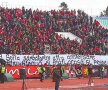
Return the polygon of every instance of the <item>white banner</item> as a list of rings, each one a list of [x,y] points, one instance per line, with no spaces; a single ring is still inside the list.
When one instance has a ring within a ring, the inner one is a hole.
[[[46,63],[48,64],[46,65],[55,65],[60,64],[64,65],[67,64],[71,65],[76,64],[86,64],[86,65],[88,64],[99,65],[101,64],[108,65],[108,56],[100,55],[83,55],[67,54],[59,54],[61,55],[56,54],[40,55],[20,55],[6,54],[2,54],[1,56],[0,54],[0,58],[4,59],[5,60],[7,64],[12,65],[40,65]]]

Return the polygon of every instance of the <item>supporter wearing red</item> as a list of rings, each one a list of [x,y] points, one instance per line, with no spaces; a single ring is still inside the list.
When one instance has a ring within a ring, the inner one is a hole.
[[[22,9],[17,8],[15,9],[11,9],[0,7],[1,18],[0,23],[0,30],[2,31],[0,34],[2,39],[7,42],[1,44],[1,46],[4,49],[8,47],[10,47],[8,51],[12,54],[32,54],[30,53],[37,54],[44,54],[44,45],[48,43],[51,49],[51,54],[93,54],[105,54],[105,50],[103,46],[104,46],[104,41],[100,46],[100,41],[98,40],[104,39],[104,28],[102,28],[98,21],[95,20],[94,22],[92,19],[93,18],[89,16],[84,12],[80,10],[77,11],[73,10],[69,11],[61,10],[58,11],[54,10],[49,11],[33,10],[32,12],[32,9],[25,9],[23,6]],[[70,32],[74,34],[82,39],[83,47],[81,48],[79,47],[80,45],[81,44],[74,40],[65,39],[60,37],[60,36],[54,33],[59,31],[60,32]],[[7,53],[5,49],[3,53]]]

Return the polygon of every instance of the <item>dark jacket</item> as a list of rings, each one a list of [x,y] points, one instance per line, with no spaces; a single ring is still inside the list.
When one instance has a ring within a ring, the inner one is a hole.
[[[92,74],[93,72],[92,71],[92,67],[88,67],[88,74]]]
[[[61,72],[59,68],[58,68],[54,70],[54,75],[53,73],[55,80],[60,79],[61,79]]]

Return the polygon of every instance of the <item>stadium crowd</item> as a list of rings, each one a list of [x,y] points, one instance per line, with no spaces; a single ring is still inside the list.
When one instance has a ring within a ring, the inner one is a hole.
[[[0,7],[0,53],[3,54],[44,54],[45,52],[46,46],[49,46],[46,48],[50,49],[50,53],[53,54],[79,54],[88,55],[86,54],[92,55],[96,54],[97,55],[102,55],[106,54],[105,46],[105,42],[104,38],[105,34],[105,29],[100,25],[98,21],[94,20],[93,19],[91,16],[89,16],[84,12],[80,10],[76,11],[76,10],[67,11],[61,10],[55,11],[57,10],[46,11],[27,9],[26,10],[23,6],[22,9],[16,8],[17,9],[12,9]],[[82,42],[80,43],[79,44],[77,40],[72,40],[64,38],[63,38],[56,33],[54,32],[70,32],[74,34],[82,39]]]

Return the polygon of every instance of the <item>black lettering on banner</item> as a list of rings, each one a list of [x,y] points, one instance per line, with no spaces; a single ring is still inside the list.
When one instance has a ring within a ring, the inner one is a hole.
[[[11,61],[7,61],[6,64],[8,65],[12,65],[12,59]]]
[[[81,63],[79,64],[84,64],[84,60],[82,59],[81,58]]]
[[[76,64],[81,64],[81,61],[80,60],[76,60],[75,63]]]
[[[45,56],[45,60],[50,60],[50,56]]]
[[[86,63],[87,65],[90,64],[90,60],[86,60]]]
[[[45,64],[50,65],[50,60],[45,62],[47,63]]]
[[[59,59],[59,54],[56,54],[56,58]]]
[[[22,61],[21,65],[25,65],[23,66],[27,65],[27,62],[26,61]]]
[[[39,55],[34,55],[36,56],[32,55],[33,56],[27,55],[28,56],[24,56],[23,59],[23,65],[25,61],[25,65],[38,65],[39,61]],[[32,63],[31,64],[31,62],[32,62]]]
[[[10,54],[6,54],[6,60],[9,61],[10,60],[9,55]]]
[[[85,60],[88,59],[86,60],[90,59],[95,60],[95,56],[93,55],[80,55],[81,58],[79,58]]]
[[[24,60],[27,61],[29,61],[29,56],[24,56]]]
[[[80,60],[78,60],[77,59],[76,64],[80,64]]]
[[[61,56],[57,55],[53,57],[53,65],[61,64],[65,64],[65,62],[64,57],[59,57]]]
[[[39,60],[39,55],[35,55],[34,57],[36,62],[37,61]]]
[[[37,65],[42,65],[42,57],[39,57],[39,61],[38,61]]]
[[[73,62],[74,66],[76,63],[76,61],[74,59]]]
[[[6,64],[11,65],[12,65],[12,60],[10,60],[9,55],[10,54],[6,54],[6,62],[7,60]]]
[[[16,61],[20,61],[20,57],[16,55],[12,55],[6,54],[6,64],[10,65],[14,65],[17,64]]]
[[[106,65],[106,61],[104,61],[94,60],[94,65],[102,65],[100,64]]]
[[[77,64],[77,61],[74,60],[74,65]]]
[[[28,63],[27,61],[28,65],[31,65],[31,62],[28,61]]]
[[[83,55],[83,59],[86,60],[84,59],[89,59],[89,56],[87,55]]]
[[[6,54],[6,60],[8,61],[13,60],[11,61],[16,60],[21,60],[19,59],[21,58],[16,55],[12,55]]]
[[[75,65],[76,64],[74,59],[73,61],[72,59],[72,64]]]
[[[94,60],[94,65],[97,65],[98,64],[97,60]]]
[[[18,58],[16,59],[20,61],[20,57],[16,57]]]
[[[12,62],[12,65],[15,66],[17,65],[17,62],[13,61],[15,62]]]
[[[75,60],[68,60],[67,64],[69,65],[73,65],[75,63],[73,61]]]
[[[75,63],[76,65],[75,60],[73,60],[71,61],[72,65],[75,65]]]
[[[49,65],[50,65],[50,56],[45,56],[46,64]]]
[[[72,60],[68,60],[67,64],[70,65],[72,65]]]
[[[76,58],[76,55],[74,54],[69,54],[68,56],[67,54],[67,59],[71,59],[71,60]]]
[[[76,59],[80,59],[81,57],[81,55],[76,55]]]
[[[83,59],[87,60],[85,59],[91,59],[91,56],[89,55],[83,55]]]
[[[61,61],[58,61],[57,64],[61,64]]]
[[[95,60],[95,56],[94,55],[90,55],[90,58],[93,60]]]
[[[29,56],[29,60],[32,61],[37,61],[39,59],[39,55],[36,55],[36,58],[33,54],[32,56]]]
[[[32,61],[31,63],[30,61],[30,65],[34,65],[36,63]]]
[[[48,65],[50,65],[50,56],[43,55],[41,58],[43,62],[44,59],[44,62]]]
[[[29,56],[29,61],[33,61],[34,60],[33,56]]]
[[[82,60],[68,60],[67,64],[70,65],[80,64],[84,64],[84,61]]]
[[[36,62],[32,61],[32,65],[35,65],[35,63]]]
[[[61,57],[61,64],[65,64],[65,62],[64,57]]]
[[[71,61],[72,65],[75,65],[75,60],[73,60]]]
[[[56,62],[57,64],[57,59],[56,61],[55,57],[53,57],[53,65],[57,65]]]
[[[69,55],[67,55],[67,59],[71,59]]]
[[[23,60],[28,61],[33,61],[31,60],[35,61],[38,61],[39,59],[39,55],[34,55],[36,56],[33,55],[31,56],[27,55],[29,56],[24,56]]]

